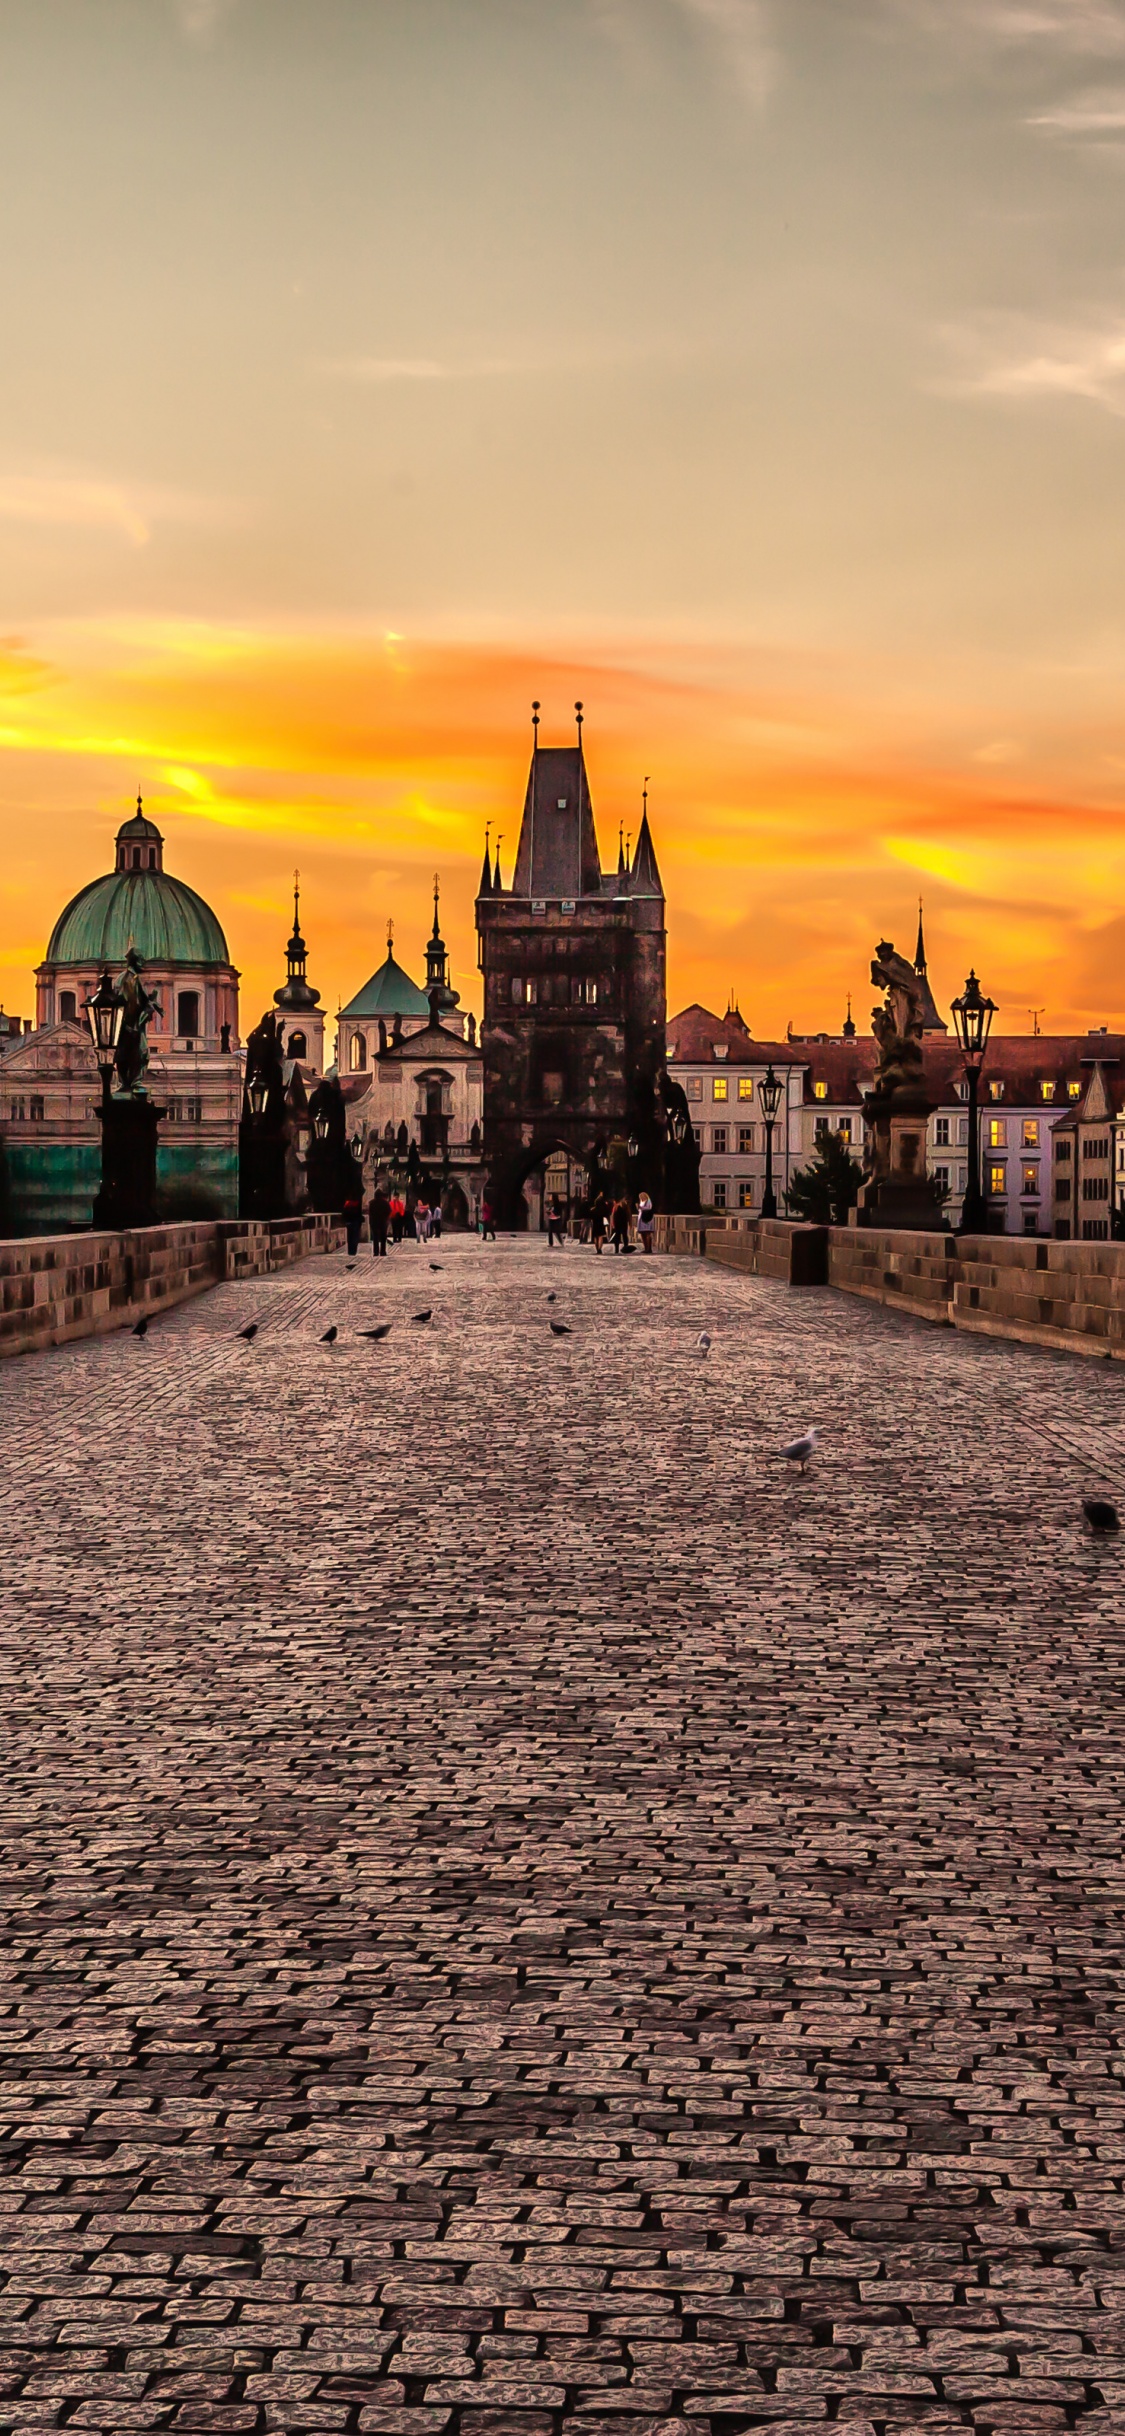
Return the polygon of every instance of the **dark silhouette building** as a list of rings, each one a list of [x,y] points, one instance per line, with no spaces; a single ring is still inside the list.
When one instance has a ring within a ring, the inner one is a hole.
[[[577,742],[564,748],[540,748],[535,705],[535,740],[512,883],[506,889],[486,847],[476,910],[483,987],[484,1129],[490,1187],[499,1224],[510,1227],[534,1222],[546,1188],[575,1201],[601,1183],[647,1187],[660,1205],[665,1139],[657,1114],[656,1084],[665,1062],[665,904],[646,809],[631,863],[620,845],[616,872],[602,871],[582,744],[580,704]]]

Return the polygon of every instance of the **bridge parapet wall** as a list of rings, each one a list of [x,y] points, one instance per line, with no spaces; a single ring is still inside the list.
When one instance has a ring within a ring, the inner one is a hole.
[[[318,1215],[272,1222],[204,1221],[126,1231],[0,1241],[0,1356],[17,1354],[131,1325],[142,1315],[152,1316],[225,1279],[265,1276],[299,1258],[336,1248],[343,1240],[343,1229],[330,1217]]]

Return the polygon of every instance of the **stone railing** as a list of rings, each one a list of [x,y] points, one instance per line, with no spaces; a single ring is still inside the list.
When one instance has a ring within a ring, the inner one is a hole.
[[[911,1317],[988,1335],[1125,1359],[1125,1244],[995,1236],[969,1237],[730,1218],[718,1221],[708,1218],[661,1218],[657,1232],[658,1249],[707,1257],[719,1264],[795,1286],[826,1286],[865,1297]]]
[[[22,1353],[133,1324],[140,1315],[153,1315],[223,1280],[265,1276],[308,1254],[335,1249],[344,1239],[343,1227],[331,1216],[311,1215],[272,1222],[203,1221],[117,1233],[93,1233],[0,1242],[0,1356]]]

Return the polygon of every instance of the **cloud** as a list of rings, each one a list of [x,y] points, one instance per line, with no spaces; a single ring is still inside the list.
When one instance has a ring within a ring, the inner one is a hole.
[[[1125,19],[1118,0],[886,0],[891,19],[913,23],[948,40],[952,37],[988,47],[1037,49],[1056,55],[1062,53],[1107,57],[1125,55]]]
[[[1125,319],[1105,320],[1095,326],[1071,326],[989,317],[974,326],[944,333],[947,344],[963,359],[963,372],[935,385],[949,394],[1004,400],[1015,403],[1070,397],[1088,401],[1117,416],[1125,415]]]
[[[674,0],[681,14],[717,46],[722,60],[744,97],[757,109],[763,109],[776,84],[779,62],[759,0]]]
[[[85,474],[37,471],[0,474],[0,522],[14,522],[73,529],[100,529],[118,534],[139,549],[151,540],[154,525],[163,522],[225,524],[244,512],[234,505],[157,487],[133,488]]]
[[[1099,138],[1125,134],[1125,89],[1119,87],[1093,91],[1032,115],[1027,121],[1029,125],[1063,135]]]

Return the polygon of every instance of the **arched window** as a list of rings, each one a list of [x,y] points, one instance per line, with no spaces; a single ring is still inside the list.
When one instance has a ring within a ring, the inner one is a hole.
[[[199,1034],[199,995],[197,991],[188,990],[179,992],[178,1005],[178,1032],[181,1037],[193,1039]]]
[[[72,991],[65,990],[60,993],[59,1002],[59,1020],[73,1022],[77,1020],[77,1011],[76,994]]]
[[[291,1058],[298,1060],[307,1058],[307,1046],[306,1037],[303,1032],[298,1031],[290,1034],[288,1042],[288,1052]]]
[[[350,1045],[350,1068],[353,1072],[365,1070],[367,1061],[367,1048],[365,1036],[361,1033],[357,1032],[352,1035]]]
[[[140,847],[134,847],[132,851],[132,868],[140,870],[142,859]]]

